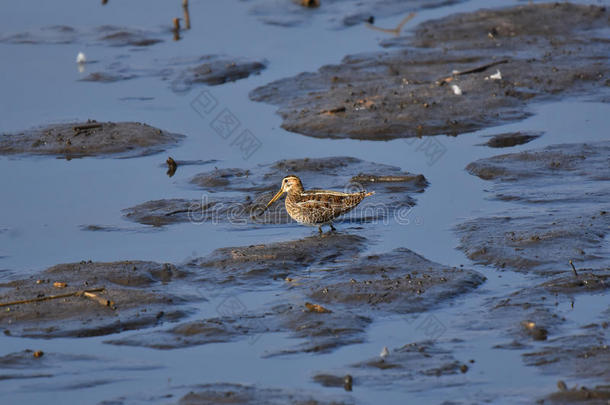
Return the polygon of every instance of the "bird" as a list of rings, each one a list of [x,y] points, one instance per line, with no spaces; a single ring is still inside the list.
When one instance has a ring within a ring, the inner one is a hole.
[[[329,190],[304,190],[302,183],[299,177],[293,175],[289,175],[283,178],[280,189],[265,207],[259,215],[262,215],[268,207],[281,197],[285,192],[287,195],[285,201],[285,208],[290,217],[299,223],[306,225],[318,226],[319,233],[322,233],[322,226],[328,224],[333,232],[336,230],[332,223],[334,219],[343,214],[348,212],[354,208],[366,197],[373,195],[375,192],[370,192],[362,191],[354,193],[347,193]]]

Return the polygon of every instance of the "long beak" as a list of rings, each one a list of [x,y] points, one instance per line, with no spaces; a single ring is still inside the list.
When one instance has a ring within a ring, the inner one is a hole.
[[[269,202],[261,212],[259,215],[259,216],[263,214],[271,204],[273,204],[276,200],[280,198],[284,192],[283,188],[282,190],[281,188],[276,194]]]

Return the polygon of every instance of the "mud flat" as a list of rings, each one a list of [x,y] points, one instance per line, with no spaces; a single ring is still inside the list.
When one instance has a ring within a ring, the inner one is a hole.
[[[261,215],[265,206],[279,188],[283,177],[289,174],[297,174],[302,180],[305,188],[325,188],[348,192],[376,191],[375,196],[359,205],[356,209],[340,219],[336,223],[358,223],[380,220],[408,221],[409,211],[416,202],[413,196],[424,191],[429,184],[423,175],[409,173],[396,167],[348,157],[332,157],[327,158],[284,160],[248,169],[234,168],[215,169],[195,175],[189,182],[207,192],[198,201],[178,198],[149,201],[123,210],[124,216],[129,220],[147,225],[158,226],[187,222],[203,222],[226,223],[242,226],[254,226],[262,224],[284,224],[293,223],[281,203],[276,203]]]
[[[198,405],[226,403],[237,404],[265,404],[276,405],[289,403],[292,404],[338,405],[345,404],[353,404],[353,400],[347,396],[323,399],[318,399],[319,395],[315,396],[306,392],[273,388],[261,388],[239,384],[223,383],[218,384],[207,384],[195,387],[192,391],[180,398],[178,405]]]
[[[492,136],[490,138],[484,145],[494,148],[504,148],[511,147],[528,143],[540,137],[543,133],[525,132],[517,132],[513,133],[505,133]]]
[[[141,29],[108,25],[91,28],[80,28],[64,25],[54,25],[23,32],[7,34],[0,36],[0,43],[15,44],[40,45],[69,44],[75,44],[79,43],[90,44],[101,44],[114,47],[123,47],[127,46],[138,47],[145,47],[153,45],[163,41],[162,36],[170,36],[165,33]]]
[[[148,125],[136,122],[99,122],[92,120],[84,122],[54,124],[21,132],[0,135],[0,155],[16,154],[25,155],[51,155],[69,159],[78,157],[115,155],[119,157],[133,157],[156,153],[175,145],[185,137],[183,135],[171,133]]]
[[[441,0],[433,1],[411,0],[375,0],[355,3],[348,1],[321,1],[313,0],[309,1],[295,0],[278,3],[272,0],[264,0],[258,2],[250,8],[250,13],[265,24],[290,28],[309,24],[312,19],[325,19],[329,29],[341,29],[364,23],[374,24],[376,18],[384,18],[422,9],[439,7],[459,3],[459,0]]]
[[[345,374],[340,374],[329,372],[318,372],[313,377],[314,381],[324,386],[334,386],[348,389],[343,382],[350,375],[354,391],[363,386],[374,387],[388,387],[400,380],[400,385],[411,390],[437,389],[442,387],[466,385],[467,381],[459,376],[468,372],[470,362],[457,360],[451,352],[432,340],[426,340],[419,342],[413,342],[397,348],[390,349],[385,357],[379,356],[349,365],[341,369]]]
[[[516,7],[454,15],[420,24],[412,35],[385,41],[388,51],[345,56],[341,64],[324,66],[314,73],[305,73],[272,82],[250,92],[251,99],[278,105],[285,129],[305,135],[323,138],[348,138],[378,140],[439,134],[456,135],[527,117],[527,105],[533,101],[557,99],[567,94],[593,94],[607,85],[609,67],[606,34],[609,12],[603,7],[555,3],[522,5]]]
[[[605,141],[589,144],[564,144],[477,160],[466,167],[470,173],[492,183],[490,190],[490,198],[504,201],[506,211],[501,215],[471,219],[455,228],[461,238],[460,247],[472,260],[499,268],[529,273],[537,277],[534,285],[518,288],[509,294],[488,299],[485,304],[485,315],[471,326],[478,329],[495,328],[503,329],[512,341],[494,346],[500,350],[527,350],[521,354],[525,364],[539,368],[543,373],[565,378],[559,385],[560,390],[547,398],[553,403],[605,398],[608,387],[567,389],[566,383],[586,384],[605,381],[610,374],[607,339],[607,309],[591,305],[587,321],[567,320],[557,308],[566,305],[579,305],[579,297],[597,298],[598,302],[604,304],[610,288],[610,251],[607,245],[607,234],[610,229],[609,207],[610,195],[610,142]]]
[[[189,261],[184,266],[190,273],[201,275],[192,281],[201,285],[202,294],[209,297],[224,297],[217,308],[218,316],[182,323],[169,330],[146,332],[125,338],[112,339],[108,343],[168,349],[241,339],[255,340],[264,333],[287,332],[304,342],[269,352],[265,356],[284,355],[301,352],[324,353],[346,345],[362,342],[375,313],[403,313],[424,312],[457,296],[474,290],[486,279],[474,271],[450,268],[427,260],[406,249],[362,258],[358,253],[368,241],[360,236],[338,233],[330,233],[294,241],[242,247],[222,248],[205,257]],[[279,294],[278,303],[272,302],[261,309],[249,309],[232,295],[223,296],[223,290],[237,288],[274,288]]]
[[[0,327],[6,335],[49,338],[54,337],[79,337],[103,335],[153,326],[166,321],[177,320],[186,315],[182,299],[168,292],[168,285],[175,284],[187,274],[170,264],[135,261],[101,263],[85,262],[56,265],[30,278],[0,284]]]
[[[97,355],[49,352],[38,350],[26,349],[21,351],[9,353],[0,357],[0,367],[2,371],[0,375],[0,380],[22,380],[37,379],[31,382],[38,389],[71,390],[80,389],[113,383],[120,381],[121,377],[117,375],[117,371],[124,372],[139,370],[150,370],[161,367],[153,362],[142,362],[136,364],[128,359],[110,359]],[[96,373],[82,373],[82,366],[89,364],[95,364]],[[67,377],[68,383],[58,383],[53,377]],[[100,377],[100,372],[111,372],[114,377]]]
[[[596,316],[599,320],[592,323],[566,320],[557,309],[559,305],[581,305],[580,297],[594,294],[600,296],[600,301],[607,297],[610,287],[610,268],[603,269],[586,269],[574,274],[557,275],[535,286],[520,289],[506,296],[489,299],[484,307],[485,314],[480,321],[474,322],[472,327],[480,329],[494,328],[504,330],[512,340],[495,346],[496,350],[519,350],[525,365],[536,367],[544,374],[556,376],[559,380],[559,391],[549,396],[553,403],[566,403],[579,400],[604,398],[608,393],[607,385],[586,389],[609,381],[610,369],[610,350],[607,340],[608,323],[607,310]],[[602,308],[591,308],[590,312],[595,313]],[[567,390],[566,383],[573,388]]]
[[[342,304],[348,307],[358,308],[363,306],[393,313],[404,313],[423,312],[445,300],[472,290],[485,281],[484,277],[473,271],[449,267],[430,261],[406,248],[400,248],[387,253],[363,257],[351,264],[332,269],[327,277],[317,281],[309,296],[318,302],[332,304]]]
[[[263,59],[257,60],[253,59],[239,58],[217,55],[206,55],[192,60],[174,61],[170,61],[169,66],[170,69],[176,69],[175,76],[171,79],[171,87],[174,92],[182,92],[187,91],[197,84],[218,85],[243,79],[253,75],[258,74],[266,68],[268,62]],[[163,72],[167,72],[167,67]]]
[[[125,62],[124,58],[118,57],[99,70],[93,71],[78,80],[90,82],[108,83],[138,78],[153,77],[169,82],[171,90],[177,93],[186,93],[194,87],[201,84],[213,86],[235,81],[246,78],[251,75],[258,74],[266,68],[268,62],[263,59],[239,58],[221,55],[206,55],[194,58],[179,58],[157,59],[151,66],[141,67],[135,67]],[[215,101],[208,100],[211,104]]]
[[[610,141],[588,144],[564,144],[531,151],[496,156],[471,163],[467,168],[469,172],[485,180],[492,181],[493,198],[510,202],[510,209],[501,215],[474,219],[459,225],[457,231],[461,238],[460,247],[470,259],[483,264],[529,272],[546,273],[565,272],[571,270],[570,259],[578,267],[607,268],[610,264],[606,236],[610,228],[610,218],[608,201],[610,201],[610,166],[608,162],[610,155]]]

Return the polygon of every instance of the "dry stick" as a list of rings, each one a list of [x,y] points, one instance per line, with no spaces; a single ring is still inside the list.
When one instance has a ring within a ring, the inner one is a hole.
[[[173,18],[173,30],[172,30],[174,34],[174,41],[176,41],[180,40],[180,18]]]
[[[397,36],[399,35],[401,31],[405,24],[413,18],[416,14],[417,13],[411,13],[405,17],[398,25],[398,26],[392,29],[388,29],[375,26],[371,24],[367,23],[364,25],[371,29],[387,33],[393,34]]]
[[[39,297],[3,303],[0,303],[0,307],[30,303],[38,302],[55,299],[64,298],[75,296],[82,295],[87,292],[90,293],[96,292],[100,292],[105,290],[105,288],[97,288],[81,291],[74,291],[74,292],[55,295]]]
[[[183,0],[183,6],[185,25],[185,29],[189,30],[191,28],[190,21],[190,15],[188,7],[188,0]]]
[[[92,300],[98,303],[103,306],[108,307],[109,307],[114,310],[116,310],[116,306],[114,302],[114,301],[109,300],[99,296],[91,292],[87,291],[83,291],[82,296],[83,296]],[[81,296],[81,295],[80,293],[79,296]]]
[[[89,124],[78,125],[73,127],[73,129],[75,132],[79,132],[90,129],[98,128],[102,127],[102,123],[87,123]]]
[[[455,72],[451,76],[438,80],[439,86],[452,81],[455,76],[481,72],[491,67],[496,65],[508,63],[509,61],[507,58],[502,60],[493,62],[462,71]]]
[[[569,260],[569,264],[571,265],[573,272],[576,277],[578,277],[578,274],[572,260]]]

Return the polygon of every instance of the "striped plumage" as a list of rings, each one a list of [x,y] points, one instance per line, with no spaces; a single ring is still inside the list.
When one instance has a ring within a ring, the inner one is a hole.
[[[332,220],[356,207],[364,198],[375,193],[373,192],[366,192],[348,193],[326,190],[309,190],[305,191],[300,179],[296,176],[292,175],[285,177],[282,181],[282,186],[280,190],[267,205],[267,207],[280,198],[283,193],[287,193],[285,204],[286,211],[297,222],[308,225],[318,225],[321,233],[321,226],[328,223],[333,230]]]

